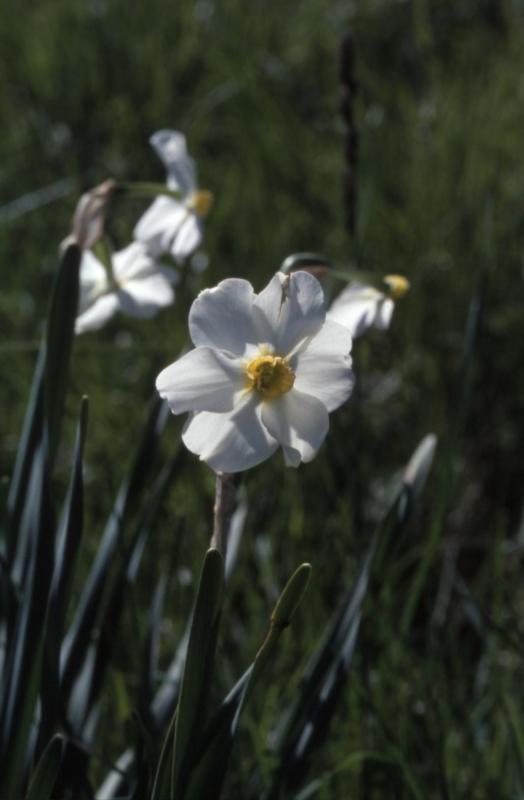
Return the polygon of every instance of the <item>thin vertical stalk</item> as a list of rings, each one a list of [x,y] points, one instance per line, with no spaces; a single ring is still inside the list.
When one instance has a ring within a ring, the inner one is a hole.
[[[215,548],[220,552],[225,563],[227,553],[228,535],[232,516],[237,506],[237,487],[239,478],[238,474],[216,472],[216,479],[215,500],[213,512],[213,531],[210,543],[210,548]]]

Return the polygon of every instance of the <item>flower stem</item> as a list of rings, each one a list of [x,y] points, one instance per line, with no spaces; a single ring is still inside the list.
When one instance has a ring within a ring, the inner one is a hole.
[[[221,554],[225,564],[227,552],[228,535],[232,516],[237,506],[237,488],[240,475],[220,472],[216,472],[216,479],[215,500],[213,514],[213,531],[210,543],[210,548],[216,548]]]

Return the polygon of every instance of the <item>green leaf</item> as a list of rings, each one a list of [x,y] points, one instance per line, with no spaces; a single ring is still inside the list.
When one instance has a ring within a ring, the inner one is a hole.
[[[0,797],[18,797],[23,780],[27,754],[40,679],[44,624],[53,564],[54,524],[49,495],[49,478],[45,436],[35,454],[29,490],[31,501],[26,507],[21,522],[22,529],[27,526],[28,532],[24,535],[28,543],[27,560],[23,567],[21,599],[16,620],[8,647],[0,704]]]
[[[307,771],[310,752],[324,741],[332,718],[339,705],[339,699],[347,678],[357,643],[362,616],[362,608],[368,589],[373,569],[385,556],[389,543],[395,540],[411,515],[417,495],[415,484],[422,486],[421,468],[427,474],[434,447],[427,454],[425,445],[420,461],[420,444],[409,463],[410,467],[405,476],[403,485],[376,529],[363,559],[355,582],[344,594],[335,613],[327,626],[323,637],[304,673],[296,698],[284,715],[278,726],[276,749],[279,759],[268,798],[278,797],[282,784],[288,789],[301,783]]]
[[[26,800],[50,800],[52,793],[61,765],[64,749],[64,741],[62,736],[56,735],[51,739],[39,760],[31,780],[26,798]]]
[[[19,534],[19,527],[35,452],[40,443],[43,429],[44,400],[43,383],[45,364],[45,345],[41,344],[36,365],[23,427],[8,495],[7,506],[9,518],[10,536],[8,542],[7,560],[10,568],[17,557],[22,558],[21,551],[22,543]]]
[[[114,507],[106,526],[97,554],[79,601],[78,607],[63,647],[62,690],[64,694],[64,701],[68,698],[73,684],[83,667],[96,623],[107,591],[109,575],[115,568],[115,555],[122,546],[122,531],[131,509],[137,498],[149,479],[149,473],[161,433],[169,416],[169,410],[166,404],[155,398],[129,474],[120,487]]]
[[[62,256],[55,281],[48,318],[46,333],[46,358],[44,382],[44,395],[46,419],[48,428],[50,462],[52,466],[58,446],[69,372],[69,365],[74,335],[74,330],[78,307],[79,271],[82,252],[75,242],[67,244]]]
[[[178,706],[173,719],[174,727],[173,734],[168,733],[155,780],[152,800],[173,800],[182,797],[191,758],[195,754],[208,712],[207,707],[214,665],[214,659],[223,594],[224,580],[224,566],[222,557],[216,549],[209,549],[206,554],[200,578],[192,620],[187,653]]]
[[[60,651],[67,609],[70,596],[73,575],[83,530],[83,472],[82,463],[88,416],[88,405],[87,398],[83,398],[80,410],[80,417],[77,430],[73,468],[67,495],[58,532],[54,570],[47,611],[44,656],[44,670],[41,697],[42,708],[39,734],[40,746],[46,742],[55,725],[60,710],[59,695],[59,673]]]
[[[238,728],[241,714],[257,683],[269,666],[273,663],[282,633],[291,623],[294,614],[303,597],[309,582],[311,573],[311,566],[305,563],[299,566],[286,585],[271,616],[269,630],[253,662],[226,698],[206,728],[201,738],[201,744],[194,757],[194,766],[184,800],[198,800],[203,797],[218,797],[225,777],[229,758]]]

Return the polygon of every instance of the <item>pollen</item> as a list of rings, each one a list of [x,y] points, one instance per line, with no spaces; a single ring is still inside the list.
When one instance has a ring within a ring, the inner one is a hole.
[[[205,190],[200,190],[192,193],[186,202],[186,205],[189,210],[194,212],[198,217],[202,218],[206,217],[212,207],[214,198],[212,192]]]
[[[268,355],[260,355],[250,361],[246,367],[247,387],[250,390],[256,390],[265,399],[274,399],[290,391],[293,386],[295,379],[295,375],[285,358],[280,356]]]
[[[401,275],[397,274],[388,274],[383,279],[389,290],[391,297],[396,300],[400,299],[406,295],[410,288],[410,283],[408,279]]]

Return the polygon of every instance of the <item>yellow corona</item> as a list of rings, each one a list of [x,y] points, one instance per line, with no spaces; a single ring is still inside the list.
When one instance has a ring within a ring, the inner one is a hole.
[[[247,386],[247,390],[254,390],[261,394],[264,399],[274,399],[290,391],[293,386],[295,379],[295,375],[285,358],[280,356],[268,355],[259,355],[248,363],[246,368]]]
[[[214,198],[212,192],[205,190],[200,190],[192,193],[186,201],[186,207],[191,211],[201,218],[206,217],[212,207]]]
[[[391,297],[395,300],[402,299],[410,289],[410,283],[408,279],[401,275],[397,274],[390,274],[385,276],[383,280],[389,290]]]

